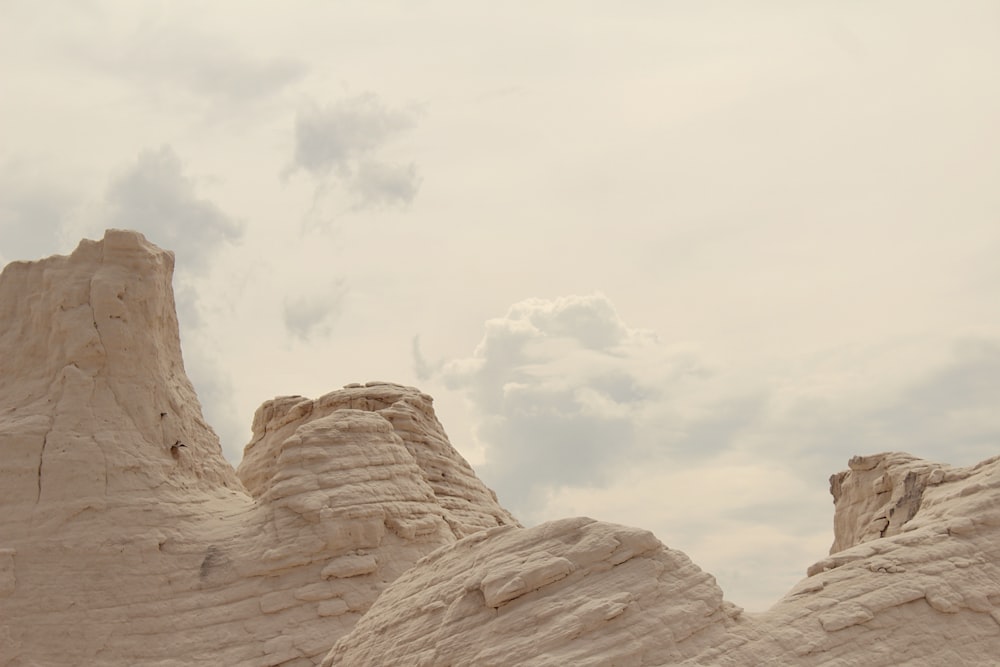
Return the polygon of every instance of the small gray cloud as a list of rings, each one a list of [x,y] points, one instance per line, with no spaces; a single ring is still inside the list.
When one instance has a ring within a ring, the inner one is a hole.
[[[202,272],[208,269],[216,253],[226,245],[238,241],[243,235],[243,225],[229,216],[211,201],[198,196],[194,182],[185,175],[181,160],[168,145],[155,150],[141,152],[135,163],[111,183],[106,195],[109,226],[140,230],[157,244],[175,251],[179,267],[195,272]]]
[[[350,187],[356,195],[355,209],[381,206],[406,205],[413,201],[418,191],[421,180],[414,163],[402,164],[394,164],[367,159],[360,162],[350,182]]]
[[[386,146],[395,138],[417,125],[415,111],[388,108],[375,94],[367,93],[324,107],[312,105],[299,110],[295,126],[295,149],[292,162],[286,173],[301,169],[313,176],[321,185],[334,180],[352,196],[354,209],[407,204],[413,201],[420,187],[420,177],[415,163],[401,164],[384,159],[382,155]]]
[[[328,335],[331,331],[334,323],[340,315],[348,289],[344,280],[338,280],[321,293],[299,294],[286,298],[284,304],[284,322],[287,330],[296,338],[302,341],[306,341],[318,335]]]

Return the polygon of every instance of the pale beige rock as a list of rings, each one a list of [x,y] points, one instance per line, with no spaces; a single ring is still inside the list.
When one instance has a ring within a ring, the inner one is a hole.
[[[414,389],[382,383],[352,387],[311,402],[300,397],[270,400],[258,412],[240,478],[222,457],[218,439],[205,422],[182,362],[171,285],[173,257],[133,232],[111,230],[101,242],[84,241],[71,256],[9,264],[0,276],[0,589],[0,665],[310,665],[318,663],[336,638],[350,629],[386,585],[431,550],[484,527],[515,523],[449,444],[427,396]]]
[[[830,556],[809,568],[809,575],[767,613],[746,614],[724,601],[714,579],[643,531],[581,519],[563,520],[528,529],[496,528],[445,546],[425,558],[389,586],[354,629],[335,644],[323,665],[703,665],[744,666],[771,664],[891,666],[994,665],[1000,655],[1000,458],[964,470],[927,462],[905,454],[884,454],[852,459],[849,470],[830,478],[836,505],[835,544]]]
[[[495,527],[432,553],[393,583],[353,630],[334,647],[323,665],[623,665],[671,664],[692,656],[708,642],[720,641],[741,611],[725,602],[713,578],[696,567],[683,553],[665,548],[650,532],[576,517],[529,528]]]
[[[316,399],[281,397],[261,405],[238,474],[227,464],[184,373],[170,282],[174,257],[133,232],[111,230],[100,242],[84,241],[71,256],[8,265],[0,276],[0,653],[0,665],[219,665],[304,667],[310,665],[807,665],[990,665],[1000,653],[1000,458],[959,469],[893,453],[853,458],[847,471],[832,476],[835,540],[830,555],[808,568],[806,577],[769,611],[751,615],[725,601],[713,578],[646,531],[576,517],[522,529],[449,443],[426,394],[388,382],[349,386]]]

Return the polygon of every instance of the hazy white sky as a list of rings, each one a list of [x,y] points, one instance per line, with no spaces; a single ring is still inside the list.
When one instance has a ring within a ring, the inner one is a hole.
[[[1000,439],[1000,7],[996,2],[561,1],[521,3],[426,1],[149,2],[0,0],[0,263],[64,252],[111,226],[135,228],[178,255],[176,282],[187,368],[231,460],[238,463],[255,406],[277,394],[319,395],[350,382],[380,379],[415,385],[432,394],[452,442],[525,523],[575,514],[643,526],[717,576],[729,599],[754,610],[765,607],[798,580],[833,541],[827,479],[854,454],[896,449],[961,465],[997,454]]]

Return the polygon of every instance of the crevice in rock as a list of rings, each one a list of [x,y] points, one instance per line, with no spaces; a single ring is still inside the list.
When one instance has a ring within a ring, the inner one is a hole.
[[[39,504],[42,490],[42,471],[44,459],[44,455],[47,443],[48,437],[51,432],[51,426],[43,437],[43,441],[39,456],[39,461],[37,473],[37,492],[35,504]]]

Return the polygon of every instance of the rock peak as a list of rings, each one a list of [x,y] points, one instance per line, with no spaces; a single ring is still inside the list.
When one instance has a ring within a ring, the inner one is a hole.
[[[752,615],[727,602],[712,576],[647,531],[576,517],[522,529],[449,442],[426,393],[386,381],[349,385],[315,399],[283,395],[259,407],[239,471],[227,465],[184,371],[171,283],[174,256],[133,231],[109,230],[101,241],[84,241],[71,255],[9,264],[0,280],[0,665],[238,665],[245,667],[408,665],[802,665],[995,664],[1000,650],[1000,458],[959,469],[894,452],[854,458],[830,481],[835,503],[835,541],[830,555],[806,569],[806,577],[769,611]]]
[[[101,241],[83,240],[71,255],[8,264],[0,275],[0,349],[18,352],[0,355],[0,410],[4,427],[18,433],[19,447],[6,453],[20,464],[3,468],[3,503],[57,501],[90,503],[96,499],[134,495],[165,485],[180,489],[243,488],[223,456],[217,435],[204,420],[198,399],[184,369],[172,285],[174,254],[156,246],[136,231],[108,230]]]
[[[109,230],[101,241],[83,241],[71,255],[9,264],[0,276],[0,570],[0,665],[155,665],[173,667],[207,663],[251,667],[317,665],[336,639],[350,630],[388,583],[433,550],[486,528],[517,524],[451,446],[434,414],[430,397],[412,388],[386,383],[353,384],[315,400],[282,396],[260,407],[239,477],[222,456],[217,436],[206,423],[183,365],[171,283],[174,257],[133,231]]]

